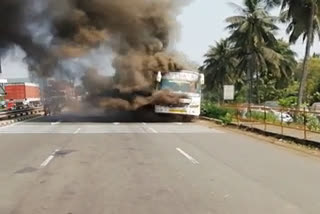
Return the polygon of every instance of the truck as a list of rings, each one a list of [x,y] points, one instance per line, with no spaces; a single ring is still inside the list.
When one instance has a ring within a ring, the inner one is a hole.
[[[14,102],[15,104],[15,108],[18,109],[24,109],[32,107],[37,107],[41,105],[40,88],[38,84],[30,83],[9,83],[5,85],[5,99],[7,103]]]
[[[158,90],[168,90],[172,93],[183,96],[180,100],[180,105],[170,105],[166,106],[160,105],[155,105],[155,113],[160,114],[173,114],[182,115],[186,117],[191,118],[197,117],[200,115],[201,107],[201,89],[205,82],[204,75],[196,71],[183,70],[175,72],[170,72],[163,74],[159,71],[157,75]]]
[[[75,91],[74,85],[68,81],[62,80],[49,79],[46,83],[46,87],[44,89],[44,107],[45,115],[56,115],[62,112],[69,102],[72,101],[76,100]]]

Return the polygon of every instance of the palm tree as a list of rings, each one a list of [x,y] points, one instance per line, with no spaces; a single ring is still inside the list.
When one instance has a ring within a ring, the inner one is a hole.
[[[296,70],[297,64],[298,64],[295,58],[296,57],[296,53],[290,49],[290,47],[288,43],[281,39],[279,39],[275,47],[275,51],[281,55],[281,58],[277,67],[276,68],[273,64],[267,63],[268,68],[265,73],[263,73],[261,77],[266,81],[270,80],[270,81],[275,83],[274,85],[275,89],[283,89],[287,87],[292,82],[294,78],[294,74]]]
[[[233,79],[235,67],[237,63],[236,59],[232,56],[232,46],[228,40],[221,40],[220,42],[216,42],[216,45],[210,48],[206,55],[205,53],[205,58],[204,65],[199,68],[205,74],[206,78],[206,90],[211,91],[218,90],[219,94],[219,101],[223,104],[223,88],[225,83],[232,83]]]
[[[282,57],[280,61],[279,68],[278,66],[279,72],[275,72],[273,73],[278,74],[276,77],[276,88],[278,89],[282,89],[287,87],[291,80],[292,81],[294,77],[294,73],[298,63],[297,62],[295,58],[296,57],[296,53],[292,50],[290,48],[289,44],[282,40],[278,40],[278,42],[275,48],[276,52],[280,53]]]
[[[274,65],[267,62],[267,69],[260,73],[260,78],[256,81],[259,83],[257,87],[259,90],[259,99],[262,101],[266,101],[270,100],[277,99],[281,93],[280,90],[287,88],[291,84],[293,83],[294,79],[294,75],[296,70],[297,62],[295,58],[296,53],[289,48],[289,44],[283,41],[284,40],[279,40],[275,47],[275,51],[281,55],[281,58],[279,62],[279,66],[275,67]]]
[[[282,0],[264,0],[265,6],[267,8],[272,8],[276,6],[279,6],[281,4]]]
[[[289,23],[287,31],[290,36],[289,41],[294,44],[298,39],[302,37],[306,44],[305,54],[303,62],[298,99],[298,110],[305,99],[305,92],[308,74],[307,65],[310,55],[310,51],[313,44],[314,40],[316,34],[320,35],[320,24],[318,16],[320,0],[282,0],[281,2],[278,0],[265,0],[265,3],[271,6],[279,5],[281,4],[282,12],[281,16],[282,20]]]
[[[288,7],[286,14],[286,20],[291,21],[287,29],[287,32],[290,33],[290,42],[295,43],[302,35],[304,40],[306,40],[306,47],[304,61],[303,59],[302,74],[300,84],[298,99],[298,109],[299,109],[304,100],[307,80],[308,74],[307,63],[309,59],[311,47],[314,41],[314,39],[316,32],[319,36],[320,31],[319,20],[317,16],[318,10],[318,0],[306,0],[302,1],[292,0],[284,0],[282,8]]]
[[[244,7],[233,4],[240,12],[240,15],[229,17],[226,21],[230,24],[226,27],[231,33],[229,40],[234,44],[235,50],[234,52],[239,60],[238,69],[243,72],[246,72],[247,80],[249,82],[248,99],[247,97],[248,104],[252,102],[253,83],[254,79],[259,81],[260,74],[268,69],[268,64],[270,64],[277,68],[279,65],[282,57],[274,49],[277,43],[274,33],[279,28],[274,24],[275,18],[269,15],[262,0],[245,0]],[[257,98],[259,97],[257,89]]]

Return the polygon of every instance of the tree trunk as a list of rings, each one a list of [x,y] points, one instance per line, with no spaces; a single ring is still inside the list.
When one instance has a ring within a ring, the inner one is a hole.
[[[256,96],[257,104],[259,105],[261,103],[260,96],[260,87],[259,89],[260,79],[258,69],[256,69]]]
[[[246,80],[248,88],[247,91],[247,104],[250,104],[251,102],[251,85],[250,87],[251,83],[251,77],[250,79],[251,75],[251,70],[248,66],[247,71],[247,78],[246,76],[247,82]]]
[[[254,74],[253,70],[253,66],[251,66],[250,71],[250,104],[254,103],[253,102],[253,83],[254,85],[253,78],[253,72]]]
[[[223,77],[221,84],[221,96],[222,94],[221,99],[221,104],[224,105],[225,104],[224,95],[224,89],[225,79],[224,78],[226,77]]]
[[[302,74],[300,82],[300,86],[299,90],[297,107],[299,111],[302,104],[305,100],[305,91],[307,82],[308,74],[308,62],[310,54],[312,44],[313,30],[313,26],[315,7],[314,3],[312,1],[311,10],[311,14],[309,18],[308,34],[307,35],[306,47],[305,56],[303,61]]]
[[[253,66],[254,64],[252,55],[250,55],[249,60],[248,66],[249,65],[247,73],[247,78],[248,88],[249,86],[248,91],[248,96],[247,100],[249,105],[251,105],[253,100],[253,80],[254,66]]]

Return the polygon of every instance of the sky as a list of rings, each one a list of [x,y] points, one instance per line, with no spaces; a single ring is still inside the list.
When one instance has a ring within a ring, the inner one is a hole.
[[[214,45],[216,41],[218,41],[228,36],[228,31],[224,29],[227,25],[225,19],[230,16],[236,15],[237,11],[228,3],[232,2],[242,6],[243,0],[193,0],[191,4],[185,7],[178,19],[181,24],[181,30],[180,37],[175,47],[178,50],[186,55],[190,60],[196,62],[199,66],[204,60],[203,56],[208,50],[210,45]],[[2,60],[3,70],[6,73],[1,76],[8,78],[25,78],[28,74],[26,65],[23,62],[23,55],[18,48],[15,48]],[[293,50],[297,52],[298,58],[302,58],[304,54],[304,46],[300,40],[296,45],[292,46]],[[285,26],[281,26],[281,29],[276,37],[288,39],[288,37],[285,32]],[[312,51],[320,53],[320,46],[318,40]],[[272,14],[276,15],[280,12],[274,10]]]
[[[191,60],[201,64],[203,61],[203,56],[209,48],[210,45],[214,45],[216,41],[217,41],[228,36],[228,31],[224,28],[228,25],[225,21],[226,18],[237,14],[234,8],[230,6],[230,2],[242,5],[243,0],[194,0],[191,4],[184,9],[183,13],[179,16],[179,20],[182,26],[182,30],[180,40],[177,45],[176,48],[188,56]],[[292,46],[292,49],[297,53],[299,58],[302,58],[304,54],[304,46],[300,40],[296,45]],[[281,38],[285,38],[286,41],[288,37],[285,32],[285,25],[280,25],[281,29],[276,37]],[[319,42],[313,47],[313,52],[320,52]],[[278,15],[280,11],[273,11],[272,15]]]

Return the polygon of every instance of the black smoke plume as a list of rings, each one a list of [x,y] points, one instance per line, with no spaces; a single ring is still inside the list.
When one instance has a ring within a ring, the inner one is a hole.
[[[108,44],[112,49],[113,55],[113,66],[116,74],[112,77],[101,77],[95,72],[89,71],[83,78],[83,83],[91,96],[90,100],[106,108],[121,108],[133,110],[149,104],[165,104],[178,102],[179,97],[166,91],[160,92],[154,92],[154,80],[157,72],[179,71],[184,68],[170,52],[170,46],[177,38],[179,26],[176,19],[182,9],[190,0],[66,0],[0,0],[0,49],[5,50],[15,44],[20,46],[27,54],[26,60],[31,71],[43,77],[50,76],[55,72],[60,61],[85,56],[89,51],[102,45]]]

